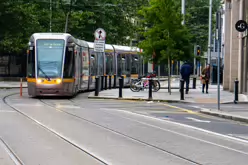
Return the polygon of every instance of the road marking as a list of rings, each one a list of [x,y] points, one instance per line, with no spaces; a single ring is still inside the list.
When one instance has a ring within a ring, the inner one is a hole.
[[[0,113],[7,113],[11,112],[12,113],[17,111],[7,110],[0,110]]]
[[[40,104],[28,104],[18,103],[13,104],[16,106],[44,106]]]
[[[161,128],[161,127],[146,123],[133,119],[130,118],[117,115],[115,116],[118,116],[122,118],[142,124],[155,128],[165,131],[176,134],[182,136],[193,139],[199,141],[209,144],[219,147],[223,148],[236,152],[246,155],[248,155],[248,153],[246,152],[245,152],[238,150],[222,145],[215,143],[205,140],[191,136],[181,133],[171,130],[163,128]],[[112,109],[112,111],[118,111],[127,113],[131,113],[132,115],[136,114],[134,115],[141,115],[143,114],[139,114],[131,112],[130,112],[116,109]],[[168,120],[163,120],[163,121],[172,123],[176,123]],[[245,141],[245,143],[248,143],[248,141]],[[109,114],[115,115],[111,113]],[[102,108],[103,110],[105,109],[103,108]],[[110,108],[109,110],[111,110]],[[143,116],[145,116],[144,114]],[[178,122],[177,124],[179,124]]]
[[[221,118],[213,117],[214,116],[202,114],[198,112],[190,110],[183,108],[179,108],[181,107],[173,106],[168,104],[164,104],[162,105],[168,106],[168,107],[177,109],[181,111],[186,112],[190,114],[192,114],[205,118],[216,120],[222,121],[225,119]]]
[[[184,117],[187,119],[192,120],[198,122],[210,123],[212,121],[209,121],[197,119],[190,117]]]
[[[182,108],[174,106],[167,104],[162,104],[168,107],[180,110],[191,114],[198,114],[198,112],[195,112],[191,110],[189,110]]]
[[[56,108],[65,108],[78,109],[85,109],[80,107],[79,106],[69,105],[68,105],[56,105]]]
[[[191,129],[199,131],[210,134],[217,136],[223,137],[230,140],[234,140],[234,141],[243,143],[248,144],[248,141],[242,140],[241,139],[229,136],[214,132],[200,128],[199,128],[192,126],[184,124],[179,123],[172,121],[165,120],[151,116],[147,116],[147,115],[140,114],[133,112],[122,110],[114,109],[110,109],[100,108],[101,110],[110,111],[108,110],[113,111],[117,111],[129,114],[134,115],[141,117],[146,118],[153,120],[158,121],[162,123],[166,122],[172,124],[180,126],[187,128],[191,128]],[[190,137],[194,139],[196,137]],[[121,116],[119,117],[126,118],[122,116]],[[163,129],[163,128],[158,127],[158,128]],[[185,135],[183,136],[187,136],[189,135]],[[155,127],[157,127],[158,126],[153,126]],[[248,153],[244,153],[247,154],[248,156]],[[146,124],[148,123],[143,123]],[[115,115],[114,113],[113,115]],[[130,118],[129,120],[131,120]],[[137,122],[139,122],[138,120]],[[154,125],[150,125],[152,126]],[[199,140],[201,140],[200,138]],[[231,149],[232,151],[232,148]]]
[[[201,108],[198,106],[189,106],[197,109]]]

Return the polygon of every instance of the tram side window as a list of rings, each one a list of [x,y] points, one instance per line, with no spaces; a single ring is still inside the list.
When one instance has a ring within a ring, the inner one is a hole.
[[[91,76],[95,76],[97,73],[97,60],[95,55],[93,54],[91,54],[90,61],[90,70]]]
[[[101,52],[97,53],[98,63],[98,67],[99,67],[98,71],[98,75],[103,75],[104,73],[104,57],[103,53],[99,53]]]
[[[66,51],[64,63],[64,76],[62,77],[67,78],[73,78],[74,74],[74,57],[73,48],[68,48],[67,46]]]
[[[126,55],[126,72],[127,76],[129,74],[131,74],[131,55]]]
[[[34,49],[35,51],[34,47],[30,47],[30,50],[28,50],[29,54],[28,52],[28,57],[27,72],[27,77],[30,78],[35,78],[35,56]]]
[[[132,67],[131,71],[131,74],[138,74],[139,66],[140,61],[139,61],[138,57],[134,55],[133,57],[132,55],[132,62],[131,69]]]
[[[122,66],[121,68],[122,62],[121,56],[119,53],[117,56],[117,67],[118,65],[117,71],[117,75],[120,76],[122,75]]]
[[[89,76],[89,57],[88,50],[85,48],[83,48],[82,56],[83,64],[82,62],[83,65],[82,72],[85,76]]]
[[[113,75],[114,74],[113,61],[113,54],[109,54],[111,53],[107,54],[106,52],[106,74],[109,75]]]

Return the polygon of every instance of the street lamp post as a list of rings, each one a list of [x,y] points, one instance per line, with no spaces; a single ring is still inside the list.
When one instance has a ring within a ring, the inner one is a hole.
[[[212,33],[212,0],[209,0],[209,29],[208,44],[208,63],[211,67],[211,47]]]

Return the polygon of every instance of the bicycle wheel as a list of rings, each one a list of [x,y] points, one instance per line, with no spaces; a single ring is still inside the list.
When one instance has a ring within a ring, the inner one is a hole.
[[[156,92],[160,90],[160,82],[157,80],[153,80],[153,82],[152,87],[154,92]]]
[[[138,79],[134,80],[131,80],[130,87],[131,91],[136,92],[138,92],[142,89],[139,87],[140,81],[141,80],[136,80]]]

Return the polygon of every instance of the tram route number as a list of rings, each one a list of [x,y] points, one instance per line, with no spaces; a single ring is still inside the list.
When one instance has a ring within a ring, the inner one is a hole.
[[[94,43],[94,51],[97,52],[104,52],[105,50],[105,40],[95,40]]]

